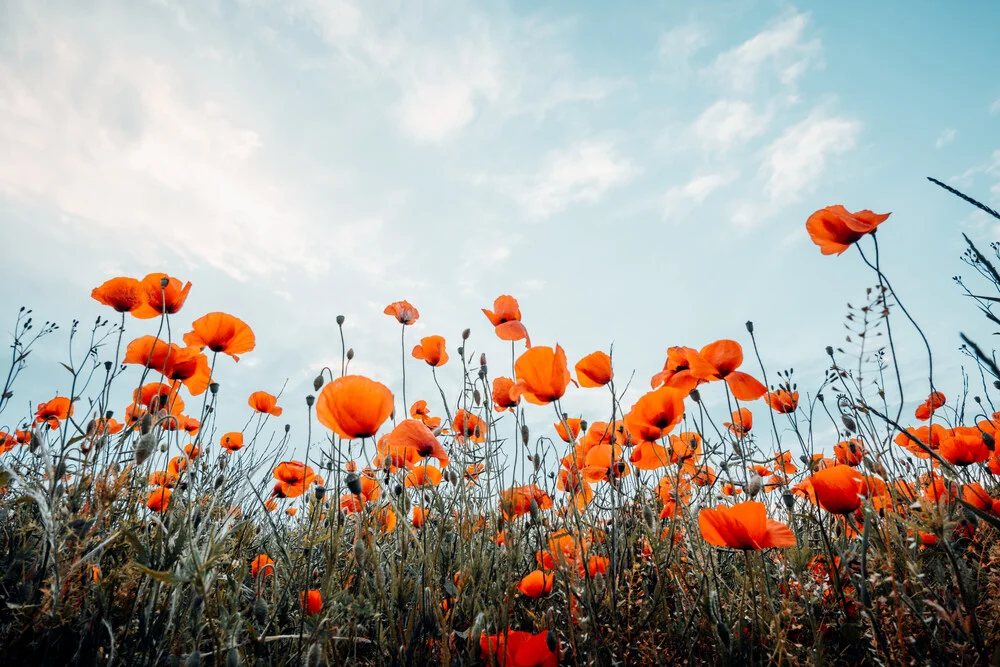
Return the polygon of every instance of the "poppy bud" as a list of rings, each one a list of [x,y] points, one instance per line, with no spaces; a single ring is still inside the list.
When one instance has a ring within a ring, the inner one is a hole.
[[[463,330],[462,335],[462,340],[464,341],[466,340],[470,337],[471,333],[471,329],[467,328]]]
[[[833,353],[834,351],[832,347],[832,346],[827,345],[825,349],[827,355],[831,357],[833,357]]]
[[[538,504],[534,499],[532,499],[529,506],[531,516],[533,521],[538,522],[540,516],[540,512]]]
[[[481,353],[480,360],[480,366],[482,367],[486,367],[487,365],[487,358],[485,353]]]
[[[136,463],[140,465],[146,461],[152,453],[157,444],[154,435],[147,433],[140,436],[135,445],[134,450],[134,456]]]
[[[353,348],[349,348],[346,354],[346,357],[348,361],[352,360],[354,357],[354,352]]]
[[[326,491],[325,487],[321,485],[317,485],[315,488],[315,496],[317,501],[321,501],[324,499]]]
[[[396,497],[402,496],[403,492],[403,486],[398,483],[394,485],[393,492]]]
[[[322,373],[316,376],[313,381],[314,391],[319,391],[322,387],[324,383],[324,378]]]
[[[527,424],[522,424],[521,429],[521,435],[523,446],[527,446],[529,442],[529,430]]]
[[[994,449],[995,440],[991,434],[983,432],[982,437],[984,443],[988,449]]]
[[[817,393],[816,399],[820,401],[819,402],[823,403],[824,401],[824,397],[822,393]]]
[[[353,495],[360,495],[362,492],[362,486],[359,478],[356,473],[349,473],[346,478],[346,483],[349,490]]]
[[[556,635],[553,631],[549,630],[546,636],[546,641],[547,647],[550,652],[554,654],[558,652],[559,647],[559,643],[558,639]]]
[[[456,351],[459,355],[460,356],[464,358],[464,346],[459,346]]]
[[[696,389],[692,389],[689,395],[695,403],[700,403],[700,392]]]
[[[285,424],[284,430],[286,434],[290,432],[290,424]]]
[[[474,402],[477,407],[481,405],[482,398],[479,390],[474,388],[473,395]]]
[[[307,407],[311,408],[314,405],[315,401],[315,396],[313,395],[307,395],[305,400],[306,400]]]
[[[782,495],[782,500],[785,506],[789,511],[793,509],[794,505],[794,496],[786,489]]]
[[[753,322],[748,320],[745,325],[748,332],[748,333],[753,334],[754,330],[754,327]]]
[[[258,624],[263,625],[268,621],[268,606],[266,601],[263,597],[258,597],[254,604],[253,610],[254,616],[258,623]]]
[[[239,651],[236,647],[231,647],[228,651],[226,655],[226,662],[225,660],[226,667],[240,667],[242,663],[241,662]]]
[[[221,488],[224,484],[225,480],[224,476],[220,474],[217,477],[214,484],[214,488],[217,490]]]
[[[995,380],[993,383],[994,388],[999,389],[1000,389],[1000,380]]]
[[[344,324],[345,320],[345,316],[343,315],[339,315],[337,316],[336,317],[336,322],[338,326],[342,326]]]
[[[213,395],[217,394],[219,390],[219,383],[215,382],[212,382],[209,386],[210,393]]]
[[[755,497],[761,490],[762,486],[762,479],[759,475],[753,474],[750,478],[746,489],[751,498]]]
[[[857,433],[857,427],[856,423],[852,417],[846,414],[842,414],[842,421],[847,429],[852,433]]]
[[[91,419],[88,423],[86,429],[86,436],[92,436],[96,432],[97,422],[95,419]]]
[[[140,422],[140,433],[144,435],[145,434],[149,433],[152,427],[152,416],[148,414],[144,414]]]
[[[539,470],[541,466],[541,461],[540,457],[536,454],[535,454],[530,457],[535,471]]]
[[[105,367],[106,372],[110,372],[111,369],[113,365],[113,363],[109,361],[106,361],[104,365]]]
[[[655,530],[655,521],[652,510],[648,506],[644,506],[642,511],[643,519],[650,531]]]
[[[585,420],[581,420],[580,425],[580,429],[581,433],[585,433],[587,430],[588,426],[588,422]]]

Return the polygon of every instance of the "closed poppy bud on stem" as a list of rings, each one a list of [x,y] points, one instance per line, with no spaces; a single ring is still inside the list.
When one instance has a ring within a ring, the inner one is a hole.
[[[794,496],[786,489],[782,495],[782,500],[785,506],[788,510],[792,510],[794,506]]]
[[[522,442],[524,446],[527,446],[529,442],[529,430],[527,425],[523,424],[521,427],[521,432]]]
[[[747,321],[745,326],[748,332],[748,333],[753,334],[754,330],[754,326],[752,321]]]
[[[326,490],[324,486],[318,485],[315,489],[315,496],[317,501],[321,501],[325,498]]]
[[[689,394],[692,400],[696,403],[700,403],[700,393],[697,389],[693,389]]]
[[[464,346],[459,346],[457,349],[457,354],[458,352],[459,356],[464,358]]]
[[[471,333],[470,328],[465,328],[467,329],[464,329],[461,336],[463,341],[468,339],[470,337]]]
[[[347,475],[346,482],[348,488],[353,495],[360,495],[362,492],[362,485],[357,474],[352,472]]]
[[[833,357],[834,350],[833,350],[832,346],[827,345],[825,349],[827,355],[831,357]]]
[[[480,357],[480,366],[482,367],[486,367],[487,365],[487,358],[485,353],[482,353]]]
[[[336,322],[338,326],[342,326],[344,324],[345,320],[345,316],[343,315],[338,315],[336,318]]]
[[[552,653],[556,653],[559,648],[559,642],[557,636],[552,630],[548,630],[546,637],[546,642],[548,650]]]
[[[473,395],[474,402],[477,407],[481,405],[481,394],[479,390],[474,388]]]
[[[354,356],[354,352],[353,348],[349,348],[346,354],[346,357],[348,361],[353,360]]]
[[[218,393],[219,389],[219,383],[215,382],[214,382],[209,385],[209,389],[212,395],[216,395]]]
[[[306,400],[307,407],[311,408],[314,405],[315,401],[315,396],[313,395],[307,395]]]
[[[314,391],[319,391],[322,387],[324,383],[324,378],[321,372],[313,381]]]

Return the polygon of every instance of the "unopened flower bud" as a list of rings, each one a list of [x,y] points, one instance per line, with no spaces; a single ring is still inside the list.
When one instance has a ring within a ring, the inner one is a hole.
[[[465,351],[464,346],[460,346],[457,348],[457,352],[460,357],[464,357],[464,353]]]
[[[314,391],[319,391],[322,387],[324,383],[324,378],[322,373],[321,373],[315,377],[313,383]]]
[[[337,315],[336,318],[336,322],[338,326],[342,326],[344,324],[345,320],[345,316],[343,315]]]
[[[160,281],[160,285],[162,289],[166,289],[167,288],[169,284],[169,280],[167,277],[163,277]]]
[[[314,490],[316,499],[317,501],[321,501],[324,499],[326,492],[326,488],[321,485],[317,485]]]
[[[216,395],[218,393],[219,389],[219,383],[215,382],[213,382],[209,385],[209,389],[212,395]]]
[[[360,495],[362,492],[362,486],[359,478],[356,473],[349,473],[346,478],[346,483],[349,490],[353,495]]]
[[[759,494],[762,488],[762,479],[759,475],[753,474],[750,478],[746,488],[748,495],[752,498]]]
[[[521,429],[521,436],[523,445],[527,446],[529,442],[529,436],[530,436],[528,427],[526,424],[522,424]]]
[[[346,357],[348,361],[353,360],[354,356],[354,352],[353,348],[349,348],[346,353]]]
[[[477,407],[481,405],[482,399],[480,391],[478,389],[474,389],[473,394],[473,398],[474,402]]]
[[[480,366],[484,367],[487,366],[487,358],[485,353],[481,353],[480,360]]]
[[[745,325],[748,332],[748,333],[753,334],[754,330],[754,326],[752,321],[747,321]]]
[[[786,489],[782,495],[782,500],[785,506],[788,510],[792,510],[794,506],[794,496]]]
[[[825,347],[826,354],[831,357],[833,357],[833,353],[834,353],[833,347],[829,345]]]
[[[305,400],[306,400],[307,407],[311,408],[314,405],[315,401],[315,396],[313,395],[307,395]]]
[[[467,328],[463,330],[462,335],[462,340],[464,341],[466,340],[470,337],[471,333],[471,329]]]

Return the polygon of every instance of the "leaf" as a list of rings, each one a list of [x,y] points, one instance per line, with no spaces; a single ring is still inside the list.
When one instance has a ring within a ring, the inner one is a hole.
[[[75,374],[75,372],[73,368],[62,362],[59,362],[61,366],[62,366],[71,374]]]
[[[132,564],[143,574],[157,581],[170,585],[177,585],[189,582],[185,579],[177,576],[169,572],[157,571],[137,563]]]

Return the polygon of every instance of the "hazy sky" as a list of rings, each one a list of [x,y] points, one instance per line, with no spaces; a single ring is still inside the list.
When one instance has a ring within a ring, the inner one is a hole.
[[[509,372],[509,347],[497,341],[481,309],[505,292],[517,297],[534,344],[563,344],[571,361],[613,343],[620,383],[636,370],[630,404],[661,366],[669,345],[701,346],[723,336],[749,343],[743,322],[753,319],[770,370],[794,367],[803,390],[821,381],[826,345],[842,342],[845,302],[860,300],[873,279],[854,252],[823,258],[803,230],[809,213],[833,203],[894,214],[879,230],[885,269],[941,356],[939,385],[946,393],[958,390],[958,330],[982,331],[978,315],[949,279],[962,271],[962,231],[984,246],[1000,236],[986,218],[923,179],[933,175],[995,205],[1000,203],[1000,50],[995,33],[1000,11],[997,2],[825,3],[748,2],[506,3],[320,0],[5,2],[0,3],[0,234],[5,252],[0,316],[8,333],[19,305],[33,306],[37,319],[90,321],[105,310],[88,296],[107,277],[164,271],[195,284],[174,331],[208,311],[224,310],[245,319],[257,333],[258,349],[217,372],[233,429],[244,424],[250,390],[278,390],[287,377],[284,420],[299,425],[317,368],[340,361],[335,316],[344,313],[357,371],[399,389],[399,326],[381,311],[388,302],[408,298],[422,315],[408,333],[408,350],[422,335],[444,334],[453,355],[463,327],[473,328],[469,348],[489,353],[492,373]],[[48,339],[19,388],[21,406],[65,391],[65,335]],[[604,418],[605,392],[570,389],[565,407],[592,420]],[[426,398],[441,415],[424,363],[410,359],[408,398]],[[904,358],[921,361],[913,335],[902,333]],[[154,332],[154,323],[129,321],[128,337]],[[531,419],[550,422],[550,411],[536,407]],[[456,360],[442,376],[454,383]]]

